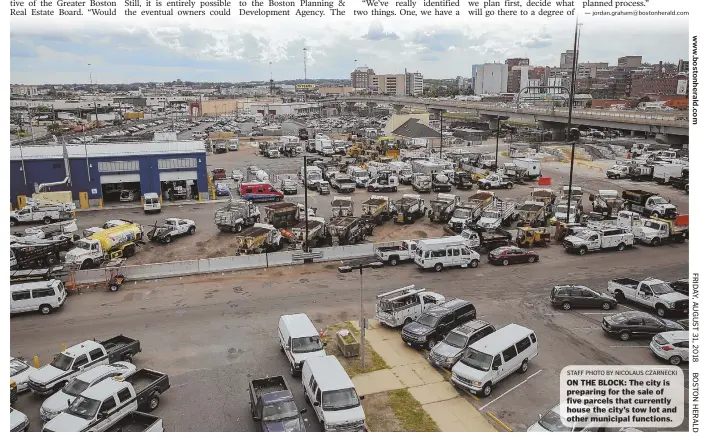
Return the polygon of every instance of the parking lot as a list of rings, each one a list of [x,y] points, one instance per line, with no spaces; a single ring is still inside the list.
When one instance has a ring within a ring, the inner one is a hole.
[[[288,367],[276,341],[277,320],[283,314],[306,312],[320,330],[339,321],[358,320],[358,275],[337,273],[337,263],[328,263],[159,281],[131,282],[114,294],[98,288],[69,298],[63,309],[49,316],[28,313],[11,319],[11,355],[31,358],[37,354],[44,365],[65,344],[72,345],[88,338],[104,339],[121,333],[141,340],[143,352],[135,357],[136,365],[168,373],[172,384],[155,414],[163,418],[167,431],[251,431],[255,426],[249,415],[247,385],[250,378],[282,374],[291,382],[299,407],[304,405],[298,378],[289,377]],[[485,263],[476,269],[457,269],[439,273],[422,272],[413,264],[382,268],[365,274],[364,308],[374,309],[374,295],[413,283],[448,296],[467,299],[475,303],[478,317],[499,327],[513,322],[533,329],[539,338],[539,353],[525,375],[512,375],[496,387],[489,398],[476,400],[466,395],[484,413],[491,412],[515,431],[523,431],[543,413],[558,402],[559,372],[563,366],[575,364],[659,364],[642,339],[625,343],[605,336],[599,327],[604,311],[551,309],[547,293],[554,284],[575,283],[603,291],[609,279],[627,276],[634,278],[656,277],[670,281],[688,275],[688,248],[686,243],[655,248],[638,247],[629,251],[593,253],[583,257],[565,254],[559,244],[540,251],[540,263],[496,268]],[[14,406],[32,419],[31,431],[40,429],[38,410],[42,399],[25,393]],[[308,427],[314,431],[320,426],[308,412]]]

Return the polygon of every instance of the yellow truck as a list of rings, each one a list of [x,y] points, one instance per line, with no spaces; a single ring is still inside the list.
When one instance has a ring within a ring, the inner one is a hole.
[[[65,259],[66,265],[70,268],[90,269],[99,266],[103,261],[129,257],[135,254],[138,244],[143,243],[143,239],[144,233],[141,225],[134,223],[126,223],[112,228],[104,229],[93,234],[86,238],[81,239],[75,242],[75,247],[67,253]]]

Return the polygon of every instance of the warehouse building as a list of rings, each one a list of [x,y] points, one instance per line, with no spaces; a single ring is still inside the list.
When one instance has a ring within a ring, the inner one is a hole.
[[[138,191],[137,202],[144,193],[157,192],[166,203],[177,187],[185,187],[188,199],[208,199],[208,183],[205,144],[201,141],[185,141],[169,142],[163,141],[76,145],[51,145],[11,147],[10,201],[15,208],[22,203],[21,197],[29,197],[38,192],[71,191],[73,199],[79,208],[86,208],[119,203],[121,190]]]

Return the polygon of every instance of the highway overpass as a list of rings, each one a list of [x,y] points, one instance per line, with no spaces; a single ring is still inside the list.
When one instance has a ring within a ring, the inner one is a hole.
[[[556,138],[563,138],[568,117],[568,108],[531,107],[525,108],[510,107],[505,105],[449,100],[437,100],[409,97],[379,96],[341,96],[341,97],[322,99],[321,103],[326,106],[337,106],[356,103],[389,104],[399,110],[403,107],[422,108],[431,111],[459,112],[473,114],[489,122],[492,129],[496,129],[497,119],[505,120],[518,115],[520,120],[531,119],[539,125],[547,129],[552,129]],[[616,129],[628,132],[645,132],[651,135],[662,136],[670,144],[683,144],[689,142],[689,122],[685,120],[676,120],[677,112],[655,114],[635,111],[618,111],[583,109],[574,109],[572,122],[575,127],[584,125],[602,128]]]

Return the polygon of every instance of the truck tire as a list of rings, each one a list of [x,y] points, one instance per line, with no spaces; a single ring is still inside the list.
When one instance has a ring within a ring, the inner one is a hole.
[[[11,217],[10,220],[10,224],[11,226],[15,226],[19,225],[19,223],[18,219]]]
[[[47,304],[44,304],[39,307],[39,312],[40,310],[41,314],[46,315],[50,314],[52,312],[52,308],[51,306]]]
[[[240,233],[242,230],[242,225],[240,224],[236,224],[234,227],[234,233]]]
[[[92,268],[94,264],[92,260],[90,259],[89,259],[82,261],[80,269],[83,270],[87,270]]]
[[[657,305],[655,309],[658,316],[662,318],[666,316],[667,314],[667,309],[662,305]]]
[[[507,183],[506,186],[507,189],[511,189],[513,188],[513,184],[510,182],[511,183]]]
[[[479,264],[479,261],[477,259],[473,259],[469,264],[470,267],[473,268],[477,268]]]
[[[197,227],[191,226],[188,230],[188,234],[193,235],[195,234],[196,228]]]
[[[389,260],[389,264],[392,266],[396,266],[397,265],[399,261],[399,257],[395,256],[391,256]]]
[[[582,256],[586,254],[587,252],[587,248],[585,247],[580,247],[578,250],[578,254]]]
[[[49,218],[48,216],[43,218],[43,223],[47,225],[50,224],[51,224],[52,221],[50,217]]]
[[[436,344],[436,340],[434,339],[430,339],[427,344],[427,346],[429,350],[433,349]]]
[[[482,189],[487,190],[489,190],[491,188],[491,184],[489,183],[487,183],[483,185]]]
[[[167,244],[169,244],[170,243],[172,239],[170,235],[166,235],[163,239],[163,242]]]
[[[155,410],[159,406],[160,402],[160,391],[156,391],[150,395],[146,408],[147,412],[150,412]]]
[[[48,254],[45,260],[47,266],[49,266],[55,264],[58,260],[57,256],[54,254]]]
[[[678,234],[675,238],[675,241],[678,243],[684,243],[687,239],[687,235],[684,233],[680,233],[682,234]]]
[[[615,290],[614,292],[614,296],[617,302],[619,303],[623,303],[626,301],[626,297],[625,296],[621,290]]]
[[[133,362],[133,358],[131,353],[127,352],[122,357],[122,361],[129,362],[127,363],[131,363]]]
[[[134,255],[136,251],[135,249],[135,245],[130,245],[126,247],[125,247],[123,251],[123,255],[126,257],[130,257]]]
[[[397,192],[398,189],[397,186],[393,186],[392,188],[392,192]]]
[[[651,218],[656,219],[660,218],[659,217],[659,214],[656,212],[652,212],[651,214]]]
[[[657,237],[656,237],[652,239],[651,244],[652,246],[656,247],[660,245],[661,244],[661,240]]]
[[[407,317],[403,323],[403,326],[410,324],[412,321],[412,319],[408,317],[408,319]]]
[[[434,266],[434,270],[437,272],[441,272],[443,269],[443,265],[440,263],[439,263]]]
[[[622,241],[617,247],[617,251],[623,251],[626,247],[626,246]]]
[[[492,390],[492,382],[487,382],[483,387],[481,391],[482,396],[487,397],[491,394]]]

